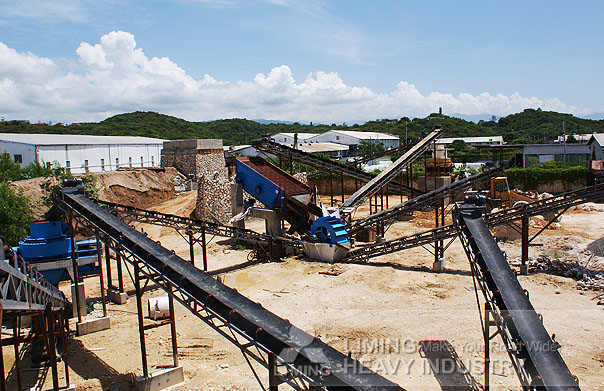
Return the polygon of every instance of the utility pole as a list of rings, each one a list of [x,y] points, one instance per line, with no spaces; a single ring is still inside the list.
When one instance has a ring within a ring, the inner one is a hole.
[[[565,121],[562,122],[563,133],[564,151],[564,164],[566,164],[567,157],[566,142],[565,125]]]

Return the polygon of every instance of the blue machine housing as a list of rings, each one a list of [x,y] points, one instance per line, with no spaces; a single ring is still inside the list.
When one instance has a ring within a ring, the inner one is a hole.
[[[283,194],[281,188],[277,185],[258,173],[248,166],[240,161],[236,159],[236,181],[242,183],[244,189],[250,193],[255,198],[269,208],[274,209],[282,207],[283,201]]]
[[[59,221],[42,221],[30,223],[30,236],[20,241],[17,253],[27,262],[38,266],[40,272],[47,281],[55,285],[62,281],[71,279],[66,265],[70,266],[72,248],[68,225]],[[98,266],[93,263],[97,258],[96,240],[84,240],[76,242],[76,255],[78,262],[87,264],[78,266],[78,275],[83,276],[98,272]]]
[[[310,234],[316,236],[321,243],[336,244],[344,244],[349,242],[348,233],[341,219],[331,216],[324,216],[315,220],[312,225]]]

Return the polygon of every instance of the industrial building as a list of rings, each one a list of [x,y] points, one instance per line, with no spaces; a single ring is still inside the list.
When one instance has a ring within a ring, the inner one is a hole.
[[[386,148],[395,148],[399,146],[399,137],[394,135],[384,133],[352,131],[335,130],[332,130],[316,135],[305,140],[310,143],[320,142],[327,143],[333,143],[347,145],[358,145],[364,142],[377,144],[381,143]]]
[[[570,163],[587,167],[591,156],[591,147],[585,144],[571,143],[573,144],[528,144],[523,146],[523,167],[529,167],[550,161]]]
[[[504,141],[502,136],[481,136],[479,137],[468,137],[446,138],[442,138],[436,141],[437,145],[445,145],[446,148],[455,141],[460,140],[464,141],[469,147],[479,147],[496,146],[503,145]]]
[[[587,144],[592,148],[594,160],[604,160],[604,133],[593,133]]]
[[[274,141],[283,144],[293,144],[297,134],[297,141],[302,142],[306,141],[314,137],[320,135],[316,133],[277,133],[271,137]]]
[[[144,137],[116,136],[69,135],[57,134],[30,134],[0,133],[0,152],[8,152],[16,163],[24,167],[37,160],[40,164],[57,164],[68,169],[74,174],[80,174],[88,171],[93,172],[99,172],[116,170],[120,167],[149,167],[159,165],[162,147],[164,140]]]

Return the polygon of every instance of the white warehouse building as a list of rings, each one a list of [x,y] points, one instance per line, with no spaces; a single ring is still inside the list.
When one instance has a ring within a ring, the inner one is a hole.
[[[0,133],[0,153],[8,152],[14,161],[24,167],[32,162],[37,161],[42,164],[58,164],[69,169],[73,174],[81,174],[87,171],[94,172],[112,171],[120,167],[144,167],[159,166],[164,139],[142,137],[46,134],[32,134]]]
[[[306,142],[311,143],[319,142],[322,143],[333,143],[347,145],[358,145],[364,142],[377,144],[382,143],[385,148],[394,148],[399,146],[399,137],[394,135],[384,133],[355,131],[331,130],[324,133],[316,135],[305,140]]]

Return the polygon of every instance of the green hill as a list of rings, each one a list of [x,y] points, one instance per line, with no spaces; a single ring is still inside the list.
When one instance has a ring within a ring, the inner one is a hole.
[[[142,136],[166,139],[209,138],[222,138],[225,145],[247,144],[265,134],[272,134],[280,132],[319,133],[331,129],[384,132],[414,139],[419,138],[422,131],[429,131],[436,125],[442,125],[446,132],[446,137],[456,137],[502,135],[507,143],[551,141],[562,134],[562,125],[564,121],[567,134],[599,132],[604,131],[604,120],[593,120],[581,119],[569,114],[529,109],[501,118],[497,121],[481,121],[475,123],[461,119],[433,113],[425,118],[380,119],[360,125],[311,125],[275,123],[264,124],[244,119],[228,119],[205,122],[191,122],[171,116],[152,112],[136,112],[116,115],[97,123],[81,123],[66,125],[32,124],[14,121],[0,122],[0,132],[9,133],[38,133]]]

